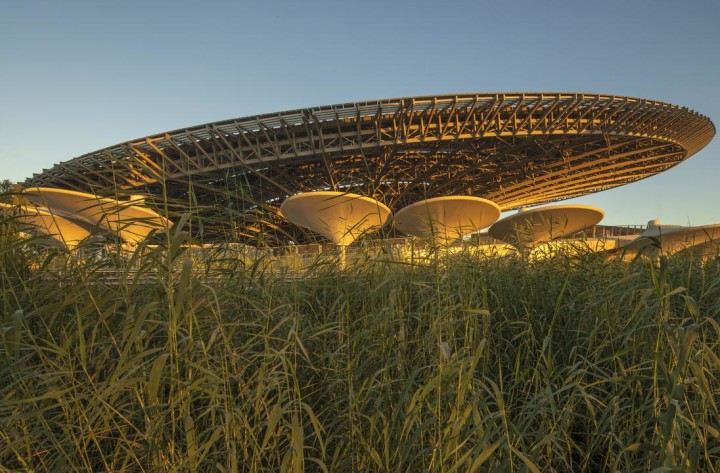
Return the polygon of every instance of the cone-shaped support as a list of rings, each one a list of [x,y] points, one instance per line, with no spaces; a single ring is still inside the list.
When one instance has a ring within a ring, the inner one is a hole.
[[[394,225],[400,231],[406,234],[429,239],[440,245],[447,245],[458,239],[487,227],[497,220],[501,213],[499,207],[494,203],[485,199],[469,196],[447,196],[427,199],[410,205],[397,212],[394,218]]]
[[[29,188],[24,190],[23,196],[35,205],[41,207],[47,207],[54,214],[81,220],[89,224],[117,234],[123,241],[134,244],[144,240],[153,229],[160,230],[173,226],[171,222],[148,208],[140,205],[132,205],[137,199],[127,202],[117,200],[69,190],[50,188]]]
[[[522,211],[502,219],[490,227],[488,234],[494,238],[508,242],[520,248],[529,248],[539,244],[576,233],[599,223],[604,216],[604,212],[597,207],[582,205],[557,205]]]
[[[354,194],[328,191],[297,194],[290,197],[283,202],[280,208],[281,214],[290,222],[301,227],[309,229],[323,236],[338,245],[345,246],[349,245],[361,235],[379,230],[387,221],[391,213],[389,208],[375,199]]]
[[[39,235],[51,237],[68,249],[72,250],[83,240],[89,236],[91,228],[89,225],[84,225],[80,222],[75,222],[44,210],[33,207],[19,206],[15,206],[4,203],[0,203],[0,213],[6,217],[16,219],[19,225],[19,230],[24,231],[33,232]]]

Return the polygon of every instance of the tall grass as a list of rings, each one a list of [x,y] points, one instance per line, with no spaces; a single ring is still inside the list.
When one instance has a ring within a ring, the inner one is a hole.
[[[474,471],[720,471],[720,262],[716,258],[703,265],[689,256],[628,263],[589,253],[532,261],[452,255],[418,265],[374,257],[342,269],[333,264],[316,264],[303,279],[288,279],[257,264],[223,264],[204,272],[185,253],[186,235],[181,221],[158,248],[140,248],[132,260],[84,261],[60,252],[38,251],[18,241],[7,228],[0,233],[0,296],[2,300],[2,343],[0,353],[0,468],[10,471],[327,471],[459,472]]]

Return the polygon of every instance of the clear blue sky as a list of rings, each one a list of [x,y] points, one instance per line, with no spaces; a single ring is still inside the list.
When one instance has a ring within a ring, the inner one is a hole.
[[[217,120],[316,105],[403,96],[469,92],[546,91],[603,93],[643,97],[686,106],[707,116],[720,128],[720,1],[516,1],[512,2],[394,1],[269,1],[265,2],[177,1],[65,1],[3,0],[0,9],[0,177],[19,181],[60,161],[144,135]],[[609,224],[643,223],[657,217],[668,223],[695,225],[720,222],[720,138],[716,138],[706,149],[670,171],[631,185],[573,200],[605,208]]]

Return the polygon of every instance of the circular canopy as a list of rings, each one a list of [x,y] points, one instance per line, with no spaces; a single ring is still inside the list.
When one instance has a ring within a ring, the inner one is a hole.
[[[391,213],[388,207],[372,198],[348,193],[325,191],[295,195],[285,200],[280,208],[282,215],[293,224],[309,229],[323,236],[338,245],[346,246],[350,244],[361,235],[378,230],[386,223]]]
[[[65,247],[72,250],[83,240],[91,234],[89,226],[69,220],[60,216],[34,207],[16,206],[4,203],[0,203],[0,212],[7,217],[16,219],[21,225],[20,231],[31,231],[44,236],[48,236],[59,242]]]
[[[402,232],[411,235],[430,239],[440,244],[446,244],[487,227],[497,220],[500,215],[500,208],[494,203],[485,199],[469,196],[447,196],[423,200],[410,205],[397,212],[394,218],[394,226]]]
[[[101,228],[113,233],[117,233],[122,240],[131,243],[137,243],[145,239],[153,229],[161,230],[173,224],[150,209],[142,206],[85,193],[63,189],[47,188],[30,188],[24,190],[23,196],[36,206],[48,208],[52,213],[82,221],[93,226]]]
[[[720,224],[701,226],[687,227],[668,225],[662,225],[657,221],[651,221],[645,231],[636,239],[624,246],[623,249],[637,251],[653,245],[658,241],[663,252],[672,253],[696,246],[705,244],[720,239]]]
[[[504,218],[491,226],[488,233],[493,237],[510,243],[517,246],[531,246],[573,234],[599,223],[604,216],[604,212],[597,207],[582,205],[557,205],[522,211]]]
[[[167,198],[174,214],[186,212],[190,201],[203,219],[204,238],[222,234],[230,218],[237,224],[239,234],[250,241],[262,238],[273,244],[306,239],[309,235],[280,218],[277,206],[290,195],[321,190],[344,191],[370,196],[398,209],[422,199],[448,195],[482,196],[498,204],[503,211],[542,204],[625,185],[672,168],[704,147],[716,133],[711,120],[681,106],[639,98],[598,94],[521,92],[517,93],[479,93],[395,98],[322,106],[219,121],[143,137],[98,150],[58,164],[25,180],[25,186],[54,187],[111,195],[117,191],[146,194],[150,200]]]

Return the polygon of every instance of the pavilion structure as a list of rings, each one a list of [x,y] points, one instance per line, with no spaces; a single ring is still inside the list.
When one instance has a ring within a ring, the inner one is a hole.
[[[672,168],[707,145],[716,132],[711,120],[686,108],[654,100],[601,94],[519,92],[515,93],[480,93],[396,98],[321,106],[214,122],[142,137],[64,161],[25,180],[27,190],[53,188],[99,196],[98,203],[108,217],[106,228],[120,232],[127,217],[158,223],[189,213],[202,224],[192,225],[196,237],[206,242],[232,240],[274,246],[312,242],[318,233],[313,226],[294,224],[279,207],[297,194],[332,192],[363,196],[397,211],[431,199],[463,196],[491,200],[502,212],[549,203],[625,185]],[[150,208],[163,208],[163,216],[107,211],[102,199],[121,200],[118,195],[142,195]],[[127,233],[137,232],[139,239],[145,230],[126,227]],[[73,210],[83,203],[73,200]]]

